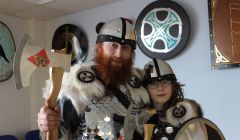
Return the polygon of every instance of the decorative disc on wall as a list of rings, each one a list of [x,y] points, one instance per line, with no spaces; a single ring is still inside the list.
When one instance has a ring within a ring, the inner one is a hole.
[[[144,8],[138,17],[136,23],[136,28],[135,26],[137,37],[137,41],[138,45],[143,52],[148,56],[152,58],[169,59],[173,57],[182,51],[186,44],[188,40],[190,32],[190,23],[189,18],[187,14],[183,8],[177,3],[170,0],[158,0],[153,2]]]
[[[72,65],[78,62],[83,62],[85,59],[87,55],[88,49],[88,40],[86,36],[82,30],[76,26],[71,24],[65,24],[58,27],[58,28],[55,32],[53,38],[52,44],[52,48],[56,50],[61,50],[65,48],[66,48],[67,52],[68,53],[72,53]]]
[[[14,55],[16,50],[14,40],[12,35],[9,29],[4,23],[0,22],[0,82],[8,79],[12,76],[13,72],[13,63]]]

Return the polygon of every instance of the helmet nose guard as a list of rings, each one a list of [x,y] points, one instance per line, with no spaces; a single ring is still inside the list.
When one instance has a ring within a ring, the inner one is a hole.
[[[96,43],[109,41],[110,42],[116,42],[122,45],[130,45],[134,50],[136,47],[136,37],[133,26],[132,25],[128,19],[122,18],[117,18],[119,19],[114,19],[109,21],[105,23],[101,22],[96,26],[96,32],[98,33],[98,37],[97,38]]]
[[[143,85],[145,86],[153,82],[162,81],[162,80],[177,81],[177,80],[173,71],[169,64],[162,60],[158,59],[153,59],[153,61],[151,61],[145,65],[144,70],[145,72],[143,78]]]

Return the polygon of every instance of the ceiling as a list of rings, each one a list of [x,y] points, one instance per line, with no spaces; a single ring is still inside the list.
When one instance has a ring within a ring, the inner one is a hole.
[[[89,9],[104,5],[111,4],[111,3],[120,1],[122,0],[0,0],[0,13],[1,13],[26,19],[38,19],[44,21],[63,16],[73,13],[86,10]]]

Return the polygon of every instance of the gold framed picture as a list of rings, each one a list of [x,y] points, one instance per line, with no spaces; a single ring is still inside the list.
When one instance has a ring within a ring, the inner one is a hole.
[[[222,69],[220,68],[239,67],[240,65],[240,1],[238,0],[208,0],[209,10],[209,17],[211,48],[211,66],[213,69],[218,68]]]

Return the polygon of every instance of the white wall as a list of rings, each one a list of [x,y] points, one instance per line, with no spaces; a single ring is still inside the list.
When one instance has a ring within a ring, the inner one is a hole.
[[[237,119],[240,118],[240,110],[236,107],[240,106],[240,102],[237,101],[240,97],[238,88],[240,77],[240,69],[238,68],[219,70],[212,70],[210,63],[210,45],[209,36],[208,9],[207,0],[174,0],[183,6],[189,15],[191,22],[191,35],[186,49],[178,56],[168,61],[173,68],[178,78],[182,83],[186,84],[185,89],[185,96],[196,100],[202,105],[206,118],[208,118],[217,124],[224,133],[227,140],[238,140],[238,130],[240,130],[240,125]],[[34,21],[27,22],[23,20],[2,15],[0,15],[0,20],[6,23],[12,31],[16,43],[19,42],[23,33],[28,30],[26,26],[40,25],[44,29],[46,24],[46,38],[40,37],[43,41],[46,39],[46,44],[42,44],[47,48],[51,48],[52,38],[55,30],[61,25],[65,23],[71,23],[83,28],[89,39],[90,46],[90,51],[88,55],[87,61],[91,60],[94,48],[96,38],[95,27],[98,22],[119,17],[126,17],[135,20],[144,7],[153,1],[139,0],[126,0],[116,3],[100,7],[83,12],[73,14],[60,18],[48,21],[45,23]],[[29,129],[29,127],[33,129],[36,128],[36,114],[43,101],[40,94],[40,88],[43,84],[41,81],[38,86],[30,88],[31,94],[27,93],[28,89],[17,91],[15,90],[12,77],[10,80],[0,83],[1,92],[0,97],[0,134],[9,132],[18,135],[23,135],[23,131]],[[143,67],[150,59],[143,54],[139,49],[137,49],[135,65],[138,67]],[[45,75],[45,72],[41,70],[41,75]],[[35,82],[42,80],[34,79]]]

